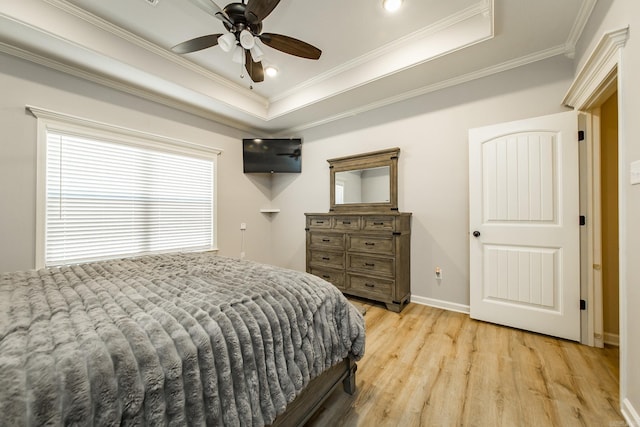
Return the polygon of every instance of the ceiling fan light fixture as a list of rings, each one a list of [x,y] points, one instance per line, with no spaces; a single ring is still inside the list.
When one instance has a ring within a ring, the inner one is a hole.
[[[253,34],[249,31],[245,29],[245,30],[241,31],[239,39],[240,43],[244,49],[249,49],[253,48],[255,44],[255,40]]]
[[[223,51],[225,52],[229,52],[233,49],[236,44],[236,39],[235,34],[229,32],[223,35],[218,38],[218,44]]]
[[[383,6],[386,11],[390,12],[394,12],[398,11],[401,7],[403,2],[403,0],[383,0]]]
[[[253,44],[255,45],[250,49],[252,57],[255,62],[261,62],[264,56],[264,52],[257,44]]]
[[[240,45],[236,45],[232,55],[232,61],[235,63],[240,64],[244,64],[245,60],[244,54],[244,50]]]

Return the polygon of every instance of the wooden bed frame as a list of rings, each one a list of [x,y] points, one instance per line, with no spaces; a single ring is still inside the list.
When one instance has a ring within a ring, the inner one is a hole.
[[[311,381],[309,384],[302,392],[292,403],[288,405],[286,411],[277,417],[271,426],[303,426],[337,387],[342,381],[344,391],[350,395],[354,393],[356,389],[355,377],[357,366],[353,360],[349,358],[345,358],[342,362],[332,367]]]

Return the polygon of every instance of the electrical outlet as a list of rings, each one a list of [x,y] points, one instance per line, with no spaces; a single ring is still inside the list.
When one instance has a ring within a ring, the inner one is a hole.
[[[241,223],[240,226],[240,230],[246,230],[247,226],[246,223]]]
[[[440,267],[436,267],[435,270],[435,278],[438,280],[442,279],[442,271]]]

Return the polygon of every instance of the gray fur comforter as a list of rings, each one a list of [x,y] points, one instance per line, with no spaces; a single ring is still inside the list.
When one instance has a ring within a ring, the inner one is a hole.
[[[208,254],[189,253],[140,257],[0,275],[0,425],[14,426],[31,425],[261,425],[272,422],[312,379],[347,356],[360,359],[364,351],[364,319],[335,287],[314,276],[280,268]]]

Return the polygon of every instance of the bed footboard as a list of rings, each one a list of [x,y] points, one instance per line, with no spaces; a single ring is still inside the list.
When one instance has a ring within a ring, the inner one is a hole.
[[[342,383],[344,391],[350,395],[356,392],[356,374],[357,366],[355,362],[349,358],[345,358],[342,362],[334,366],[310,382],[309,384],[295,400],[289,405],[284,413],[277,417],[272,426],[303,426],[335,389]]]

